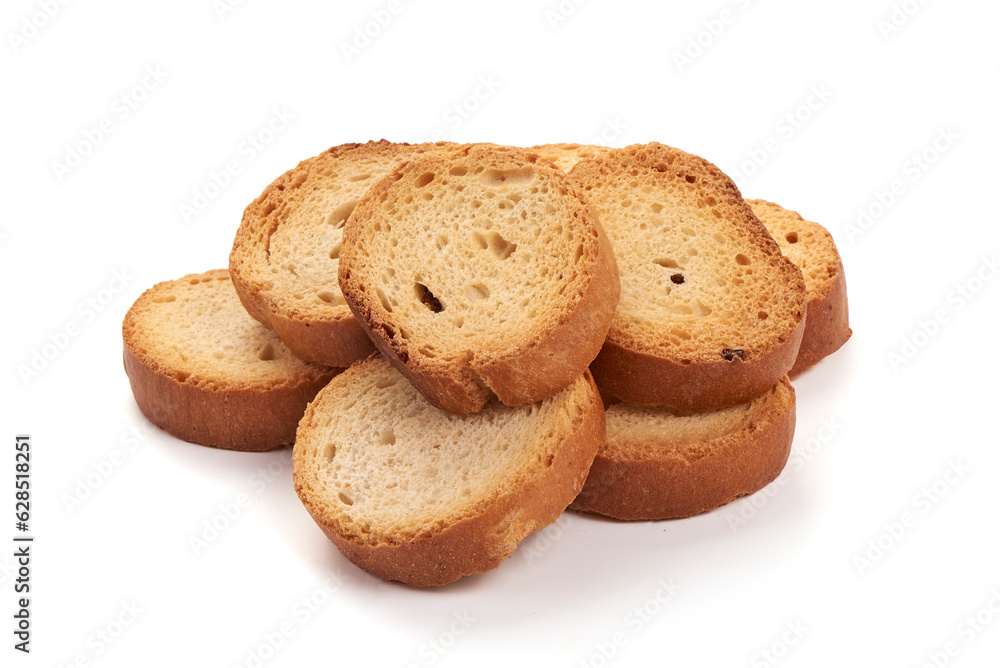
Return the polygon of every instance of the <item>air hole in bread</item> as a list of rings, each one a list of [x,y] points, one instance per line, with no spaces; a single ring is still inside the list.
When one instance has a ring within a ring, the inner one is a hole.
[[[418,282],[414,284],[414,292],[417,299],[433,313],[439,313],[443,311],[444,307],[438,298],[423,284]]]
[[[478,231],[473,231],[473,237],[482,250],[491,249],[499,260],[506,260],[516,250],[517,245],[506,241],[497,231],[491,231],[484,234]]]
[[[684,269],[676,261],[670,258],[656,258],[652,261],[658,265],[665,268]]]
[[[436,349],[429,345],[426,345],[419,348],[418,351],[419,352],[426,357],[431,358],[437,358],[437,353]]]
[[[385,426],[379,431],[378,440],[379,444],[384,445],[394,445],[396,440],[393,427],[390,424],[389,426]]]
[[[383,389],[395,386],[400,379],[399,376],[392,375],[381,379],[376,383],[376,388]]]
[[[200,279],[198,278],[194,278],[190,280],[189,279],[189,284],[192,285],[197,285],[200,283]]]
[[[372,173],[366,173],[362,174],[358,174],[348,178],[349,182],[355,182],[367,180],[372,177]]]
[[[470,285],[466,290],[466,295],[469,300],[473,302],[489,298],[490,294],[490,290],[483,284],[478,282]]]
[[[338,493],[338,497],[342,503],[349,506],[353,505],[354,502],[352,498],[342,491]]]
[[[670,330],[670,334],[679,338],[683,340],[689,340],[693,337],[690,333],[683,329],[675,327]]]
[[[153,303],[167,303],[172,302],[176,300],[176,295],[164,295],[162,296],[157,296],[153,298]]]
[[[458,165],[453,167],[449,170],[449,174],[455,176],[465,176],[468,172],[468,168],[463,165]]]
[[[664,206],[658,203],[654,203],[651,205],[651,209],[654,213],[658,214],[663,210]]]
[[[336,229],[342,228],[348,218],[353,211],[357,204],[357,200],[350,200],[339,205],[328,214],[324,222],[331,225]]]
[[[384,310],[389,313],[392,313],[393,309],[386,296],[382,290],[376,287],[376,293]]]
[[[444,234],[437,235],[435,243],[438,250],[442,250],[449,242],[448,236]]]
[[[789,243],[793,244],[798,242],[798,236],[796,232],[790,232],[785,235],[786,241]]]
[[[696,300],[695,305],[697,309],[697,315],[701,317],[706,317],[712,314],[712,309],[708,306],[704,304],[701,300]]]
[[[530,183],[535,177],[535,172],[533,168],[529,167],[512,169],[487,169],[480,175],[480,179],[485,185],[492,186],[498,186],[504,184],[508,184],[521,185]]]
[[[737,254],[735,259],[736,259],[737,264],[742,266],[746,266],[750,264],[750,260],[746,255],[742,254]]]
[[[330,259],[339,259],[342,244],[339,241],[331,250],[329,254]]]
[[[272,361],[278,358],[272,343],[268,342],[262,347],[258,353],[258,358],[263,361]]]
[[[697,178],[693,175],[686,175],[685,178],[686,182],[692,184],[696,182]]]
[[[758,319],[763,320],[767,319],[768,317],[768,313],[764,311],[759,311],[757,315]]]
[[[670,276],[671,280],[674,284],[683,284],[685,280],[684,275],[680,273],[676,273]]]
[[[342,295],[331,291],[325,290],[317,293],[317,297],[325,303],[336,305],[344,305],[346,302]]]
[[[424,187],[434,180],[436,174],[428,172],[420,175],[415,181],[415,187],[420,188]]]

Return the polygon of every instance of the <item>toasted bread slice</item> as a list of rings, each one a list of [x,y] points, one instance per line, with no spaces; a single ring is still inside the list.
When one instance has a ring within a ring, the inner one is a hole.
[[[477,414],[459,418],[435,408],[383,358],[375,356],[348,369],[321,391],[301,421],[294,450],[294,482],[297,493],[316,523],[347,558],[371,574],[419,587],[446,584],[472,573],[489,571],[510,555],[525,536],[555,521],[580,490],[604,434],[604,409],[589,373],[580,377],[564,390],[537,404],[511,408],[494,401]]]
[[[340,145],[304,161],[275,180],[246,208],[229,258],[235,288],[248,312],[257,320],[274,329],[290,349],[303,360],[342,368],[373,353],[372,343],[352,315],[341,294],[337,278],[343,227],[357,202],[371,186],[401,162],[419,154],[437,149],[445,144],[401,144],[384,141]]]
[[[802,270],[808,298],[805,329],[795,364],[789,372],[789,377],[794,377],[839,349],[853,335],[849,325],[847,291],[843,265],[832,236],[828,230],[819,224],[805,220],[796,212],[785,209],[774,203],[757,199],[748,203],[787,257]]]
[[[776,478],[787,461],[793,437],[795,420],[795,393],[786,377],[764,394],[749,403],[696,414],[680,414],[668,408],[616,403],[607,408],[607,440],[596,457],[583,490],[570,507],[624,520],[650,520],[686,517],[707,511],[727,503],[737,497],[754,493]]]
[[[576,165],[569,176],[584,188],[611,240],[621,273],[622,297],[604,347],[590,368],[599,387],[626,402],[647,405],[665,405],[684,412],[699,412],[747,402],[774,386],[792,367],[802,337],[806,299],[805,285],[800,271],[781,251],[741,196],[733,182],[707,160],[661,144],[653,143],[612,150]]]
[[[338,370],[307,363],[296,358],[274,332],[249,317],[238,299],[227,270],[215,270],[161,283],[144,292],[128,311],[123,323],[124,364],[137,405],[150,421],[182,440],[228,449],[251,451],[268,450],[292,443],[298,423],[310,401]]]
[[[593,145],[570,143],[554,143],[533,146],[529,150],[537,153],[542,157],[552,162],[568,173],[578,162],[604,154],[611,149],[607,147]]]
[[[461,415],[480,410],[495,393],[504,404],[517,405],[545,399],[576,380],[599,352],[620,294],[617,270],[609,243],[584,195],[560,169],[524,149],[478,144],[421,155],[397,167],[361,199],[346,226],[341,252],[340,283],[347,302],[379,348],[437,407]]]

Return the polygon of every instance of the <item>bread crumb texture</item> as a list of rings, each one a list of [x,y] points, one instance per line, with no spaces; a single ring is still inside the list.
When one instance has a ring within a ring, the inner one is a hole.
[[[570,176],[582,186],[596,210],[615,251],[621,279],[621,299],[608,337],[625,348],[644,351],[684,364],[716,361],[730,352],[749,362],[788,340],[804,316],[805,292],[802,275],[783,255],[729,178],[705,159],[654,143],[607,151],[597,157],[577,163]]]
[[[189,275],[177,280],[160,283],[145,292],[130,309],[123,324],[123,334],[126,345],[140,361],[157,372],[189,385],[210,388],[251,389],[293,385],[322,378],[331,372],[328,368],[303,362],[293,355],[274,332],[250,317],[240,303],[226,269]]]

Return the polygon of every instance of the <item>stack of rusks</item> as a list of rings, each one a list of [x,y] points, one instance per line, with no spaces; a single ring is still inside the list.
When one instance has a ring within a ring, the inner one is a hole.
[[[744,200],[734,183],[711,162],[657,142],[617,149],[560,143],[527,149],[487,144],[406,144],[383,141],[333,147],[278,177],[245,209],[226,268],[154,285],[137,300],[123,320],[124,364],[138,406],[153,423],[187,441],[233,450],[264,451],[293,443],[294,489],[317,525],[346,557],[371,574],[417,586],[438,586],[497,567],[525,537],[555,521],[567,509],[627,520],[660,520],[700,514],[760,489],[778,476],[789,455],[796,418],[792,378],[842,346],[850,336],[843,266],[828,230],[766,200]]]

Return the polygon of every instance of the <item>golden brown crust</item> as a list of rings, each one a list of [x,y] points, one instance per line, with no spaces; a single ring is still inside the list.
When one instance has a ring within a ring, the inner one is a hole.
[[[246,209],[235,237],[230,259],[230,268],[237,293],[248,312],[261,323],[275,330],[290,349],[303,360],[334,367],[347,367],[371,354],[374,347],[346,304],[307,306],[288,296],[266,271],[270,258],[270,239],[294,210],[297,202],[311,189],[318,188],[323,178],[322,173],[340,160],[400,154],[400,161],[406,158],[405,151],[412,145],[381,140],[364,144],[350,143],[333,147],[317,156],[305,160],[276,179]]]
[[[143,315],[154,299],[175,284],[193,279],[218,280],[229,275],[226,270],[216,270],[158,284],[144,293],[129,310],[123,322],[124,366],[136,403],[147,418],[162,429],[186,441],[232,450],[259,451],[274,449],[293,442],[297,425],[309,401],[341,370],[303,364],[300,373],[277,381],[249,377],[239,380],[206,377],[202,374],[191,374],[158,357],[145,342],[148,337],[161,337],[169,334],[149,331]]]
[[[808,272],[802,267],[806,280],[808,299],[806,314],[806,326],[798,356],[788,375],[793,378],[843,346],[853,334],[849,326],[849,312],[844,268],[832,236],[827,229],[817,223],[806,220],[799,214],[770,201],[757,199],[747,201],[788,257],[796,263],[793,243],[802,243],[808,237],[814,246],[808,255],[812,271]]]
[[[482,343],[459,362],[446,362],[440,359],[430,360],[413,353],[410,342],[400,331],[392,316],[353,271],[353,266],[365,261],[358,249],[363,229],[389,195],[393,185],[405,176],[423,170],[426,161],[415,160],[401,165],[370,189],[360,202],[345,231],[340,270],[340,285],[349,306],[364,330],[381,353],[437,407],[457,415],[465,415],[479,410],[494,394],[506,405],[519,405],[538,401],[554,394],[574,381],[599,352],[614,313],[620,291],[617,266],[610,244],[592,208],[581,191],[568,181],[560,170],[551,168],[548,176],[564,182],[568,195],[576,199],[581,216],[571,224],[586,226],[590,231],[583,255],[590,263],[583,280],[572,287],[580,293],[566,296],[567,307],[556,324],[517,345],[503,348]],[[471,151],[482,157],[491,151],[502,154],[497,160],[536,160],[538,156],[520,149],[480,144],[456,147],[449,153],[439,152],[434,159],[442,162],[452,155],[466,156]]]
[[[535,466],[516,472],[498,495],[481,503],[470,514],[451,524],[442,523],[419,533],[413,537],[394,541],[389,536],[378,542],[358,540],[349,528],[340,526],[336,517],[325,512],[323,501],[314,497],[322,492],[302,474],[309,466],[307,454],[297,447],[294,452],[294,475],[296,491],[315,522],[344,555],[361,568],[380,577],[418,587],[438,586],[453,582],[466,575],[492,570],[508,557],[525,537],[555,521],[582,489],[591,463],[605,437],[605,413],[592,378],[587,374],[589,389],[587,404],[581,407],[578,417],[567,432],[550,436],[556,441],[550,467]],[[317,400],[307,411],[299,429],[309,429],[316,416],[314,410]]]
[[[609,338],[590,367],[602,390],[628,403],[656,406],[668,406],[683,412],[702,412],[746,402],[762,394],[775,384],[772,378],[784,376],[795,362],[807,321],[801,320],[797,328],[787,340],[765,354],[745,362],[736,355],[730,362],[720,356],[719,361],[686,364],[622,347]]]
[[[777,393],[773,400],[762,397],[772,405],[759,408],[752,406],[747,409],[761,414],[733,431],[720,434],[700,446],[708,452],[691,462],[675,452],[662,453],[653,445],[641,443],[615,443],[616,434],[609,430],[607,444],[595,457],[586,485],[570,508],[600,514],[622,520],[649,520],[687,517],[714,509],[740,496],[751,494],[766,486],[778,476],[787,461],[793,437],[795,421],[794,392],[786,377],[776,389]]]
[[[226,388],[187,384],[160,372],[139,360],[126,345],[124,351],[124,365],[136,403],[144,415],[154,424],[184,441],[226,449],[253,452],[271,450],[294,443],[296,427],[309,402],[334,374],[333,370],[326,376],[266,392],[254,389]]]
[[[816,299],[812,298],[808,301],[804,335],[793,367],[789,372],[789,376],[794,378],[820,361],[838,350],[849,340],[853,333],[849,326],[848,307],[846,281],[842,265],[840,265],[825,297]]]

